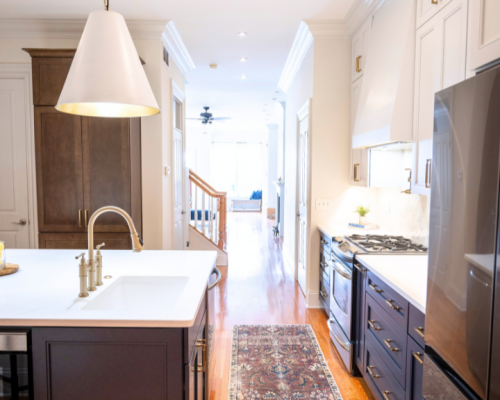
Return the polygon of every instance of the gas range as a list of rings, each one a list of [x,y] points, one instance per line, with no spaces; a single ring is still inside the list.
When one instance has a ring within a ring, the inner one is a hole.
[[[427,248],[408,239],[402,236],[386,235],[378,235],[368,234],[364,235],[356,234],[348,236],[334,238],[334,244],[332,247],[337,256],[344,260],[349,262],[353,259],[355,254],[376,254],[383,255],[396,254],[400,255],[404,254],[413,255],[417,254],[422,255],[427,255]]]

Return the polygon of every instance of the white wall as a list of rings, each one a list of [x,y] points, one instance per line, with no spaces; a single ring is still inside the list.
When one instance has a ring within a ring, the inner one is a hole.
[[[285,143],[285,198],[284,221],[284,240],[283,251],[284,259],[292,265],[295,265],[296,245],[295,241],[296,225],[296,217],[297,165],[297,112],[305,103],[309,98],[313,97],[313,76],[314,48],[311,46],[293,82],[287,92],[286,100],[284,137]]]
[[[172,194],[171,188],[172,182],[171,176],[163,178],[163,165],[171,164],[171,112],[172,108],[167,99],[171,98],[170,86],[172,78],[183,91],[185,80],[172,59],[169,70],[162,71],[162,44],[159,40],[134,40],[138,53],[145,62],[144,68],[156,99],[161,109],[161,114],[141,119],[142,149],[142,184],[143,206],[143,239],[147,249],[153,249],[172,248],[171,213],[167,210]],[[31,57],[21,48],[77,48],[80,39],[66,39],[35,37],[24,37],[22,38],[0,38],[0,63],[22,63],[31,64]]]
[[[202,127],[195,127],[187,126],[187,153],[192,160],[193,165],[188,165],[194,172],[207,182],[210,182],[210,161],[212,137],[212,131]]]
[[[268,199],[267,204],[267,208],[272,208],[276,209],[277,205],[277,189],[274,183],[278,180],[278,148],[279,126],[276,124],[268,124],[268,148],[267,177],[267,188],[263,187],[263,190],[266,190]]]

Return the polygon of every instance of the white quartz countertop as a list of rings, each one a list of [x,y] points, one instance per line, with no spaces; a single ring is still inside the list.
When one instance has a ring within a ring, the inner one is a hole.
[[[82,250],[6,250],[7,262],[20,265],[19,273],[0,277],[0,326],[66,326],[105,327],[189,327],[193,324],[207,287],[207,283],[215,265],[217,255],[216,251],[144,251],[135,254],[130,250],[103,250],[103,276],[111,274],[112,279],[104,279],[104,284],[85,298],[79,298],[79,276],[78,262],[75,258]],[[93,307],[104,298],[103,294],[115,284],[113,291],[117,291],[119,278],[128,282],[140,279],[146,282],[169,282],[175,289],[176,295],[151,297],[150,303],[147,291],[122,290],[128,301],[103,308]],[[134,295],[143,296],[138,306],[134,307]],[[130,307],[122,304],[132,304]]]
[[[364,255],[355,257],[359,261],[379,278],[407,300],[418,309],[425,314],[426,306],[427,284],[428,256],[423,255],[375,255]]]

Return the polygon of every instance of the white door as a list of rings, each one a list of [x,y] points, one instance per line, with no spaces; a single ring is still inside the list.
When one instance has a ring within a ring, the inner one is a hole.
[[[29,248],[28,192],[26,125],[26,119],[24,83],[23,79],[0,79],[0,240],[5,242],[7,248]]]
[[[184,165],[184,151],[183,112],[183,105],[178,100],[174,98],[173,105],[174,126],[173,149],[173,191],[174,219],[174,250],[184,250],[184,214],[185,216],[183,197],[183,177],[185,172]]]
[[[309,101],[299,112],[298,152],[298,165],[297,169],[298,181],[298,209],[297,214],[298,224],[297,247],[297,276],[299,284],[304,294],[307,296],[307,289],[308,231],[308,217],[309,195],[309,105]]]

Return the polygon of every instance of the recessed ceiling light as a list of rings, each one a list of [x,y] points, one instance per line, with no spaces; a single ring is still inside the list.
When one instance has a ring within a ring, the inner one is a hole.
[[[245,57],[241,57],[240,60],[242,62],[246,62],[247,60],[247,58]]]
[[[244,75],[242,75],[241,78],[242,79],[244,80],[248,78]]]
[[[247,33],[245,32],[240,32],[239,31],[238,36],[243,37],[247,35]]]

